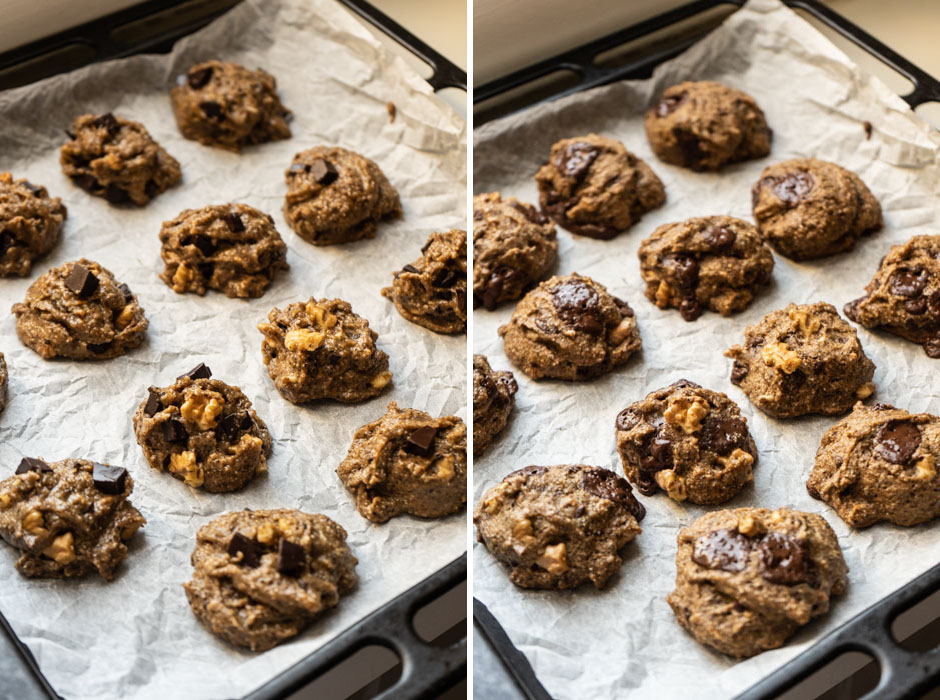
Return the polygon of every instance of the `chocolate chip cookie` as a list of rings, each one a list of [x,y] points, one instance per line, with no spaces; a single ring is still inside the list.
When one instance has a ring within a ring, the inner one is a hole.
[[[560,465],[556,466],[530,466],[513,472],[485,493],[475,509],[474,518],[478,538],[496,558],[510,567],[510,581],[523,588],[554,589],[574,588],[590,580],[600,590],[623,563],[618,551],[642,532],[639,523],[645,515],[645,509],[635,498],[628,482],[611,471],[598,467],[582,465]]]
[[[925,353],[932,358],[940,358],[940,236],[924,236],[914,236],[905,244],[893,246],[883,259],[876,273],[865,289],[866,295],[845,305],[844,312],[852,320],[868,328],[879,328],[923,346]]]
[[[107,113],[100,116],[88,114],[78,117],[66,132],[70,140],[61,147],[60,162],[63,172],[75,184],[93,195],[103,197],[112,204],[132,203],[141,207],[161,193],[180,182],[182,175],[178,161],[168,154],[151,136],[144,126],[138,122]]]
[[[504,200],[499,192],[473,196],[474,227],[473,234],[473,289],[474,307],[482,306],[488,310],[494,310],[500,303],[517,299],[551,270],[556,260],[558,247],[555,227],[548,218],[531,205],[523,203],[513,197]]]
[[[396,402],[390,402],[383,417],[358,429],[346,457],[337,468],[336,472],[355,499],[358,513],[372,522],[382,523],[403,513],[426,518],[442,517],[463,510],[466,501],[467,467],[467,433],[465,424],[457,416],[447,416],[435,419],[425,412],[413,409],[399,409]]]
[[[860,238],[881,229],[883,222],[880,204],[856,174],[830,162],[810,158],[791,160],[766,167],[752,190],[753,215],[758,228],[767,242],[783,255],[796,260],[813,259],[851,250]]]
[[[785,309],[772,312],[755,325],[746,328],[744,344],[732,346],[724,355],[734,360],[730,382],[740,386],[752,403],[767,414],[779,418],[787,418],[810,414],[838,415],[849,411],[857,400],[868,398],[874,391],[872,380],[875,364],[865,355],[854,328],[841,318],[831,304],[820,302],[807,305],[789,304]]]
[[[311,299],[306,302],[292,303],[284,309],[275,308],[268,315],[268,322],[259,324],[258,329],[264,336],[262,347],[263,360],[279,393],[290,402],[300,404],[324,398],[347,403],[358,403],[379,395],[391,381],[392,374],[388,369],[388,355],[376,347],[377,334],[369,328],[368,321],[354,313],[349,303],[338,299]]]
[[[422,256],[395,273],[392,286],[382,289],[382,295],[392,300],[400,314],[407,320],[438,333],[447,334],[465,333],[467,322],[467,257],[466,230],[451,230],[443,233],[432,233],[421,250]]]
[[[199,529],[191,559],[194,568],[192,580],[183,585],[193,613],[212,633],[231,644],[257,651],[267,650],[300,633],[324,611],[338,605],[341,596],[355,587],[358,581],[355,568],[358,562],[346,542],[346,530],[326,516],[287,509],[245,511],[225,513]]]
[[[552,146],[548,161],[537,172],[535,178],[539,189],[541,207],[557,224],[574,233],[592,238],[609,239],[629,229],[647,212],[662,206],[665,201],[664,185],[646,163],[627,150],[621,142],[591,133],[585,136],[563,139]]]
[[[518,387],[512,373],[508,371],[493,371],[485,355],[475,354],[473,360],[473,451],[474,457],[480,456],[505,427],[513,408]]]
[[[82,459],[67,459],[52,463],[36,458],[23,458],[14,475],[0,482],[0,537],[23,553],[14,566],[23,577],[60,578],[82,576],[96,570],[105,580],[113,580],[118,566],[127,556],[128,550],[125,544],[146,521],[129,500],[134,481],[123,467],[102,464]]]
[[[52,249],[58,241],[63,223],[67,216],[67,210],[59,198],[50,197],[45,187],[35,185],[24,179],[14,181],[11,173],[3,171],[0,175],[0,277],[15,276],[27,276],[31,271],[32,263],[42,257]]]
[[[616,442],[625,473],[642,495],[652,496],[661,488],[672,500],[711,505],[724,502],[732,498],[747,484],[753,481],[753,469],[758,455],[755,443],[748,430],[746,420],[735,403],[724,394],[712,391],[686,380],[680,381],[651,393],[643,400],[633,403],[618,414],[615,423]]]
[[[188,139],[238,152],[242,147],[292,137],[288,124],[293,114],[282,105],[277,92],[275,78],[260,68],[253,71],[234,63],[211,60],[193,65],[187,73],[178,76],[176,85],[170,92],[172,108],[180,133]]]
[[[6,406],[7,402],[8,371],[3,353],[0,353],[0,413],[2,413]]]
[[[382,220],[402,217],[402,209],[398,194],[376,163],[352,151],[340,147],[317,146],[295,155],[292,164],[285,174],[288,186],[283,212],[290,227],[303,239],[315,245],[326,245],[350,242],[366,238],[374,238],[378,223]]]
[[[96,262],[83,258],[52,269],[41,276],[28,288],[24,302],[15,304],[11,310],[15,314],[17,333],[21,341],[44,359],[59,357],[75,359],[110,359],[122,355],[143,343],[148,324],[137,298],[126,285],[117,281],[111,272]]]
[[[828,612],[832,595],[842,595],[847,585],[847,568],[835,534],[825,520],[818,515],[782,508],[774,511],[755,508],[739,508],[708,513],[680,531],[678,538],[676,589],[666,598],[679,623],[699,642],[729,656],[741,658],[782,646],[790,636],[813,619]]]
[[[770,282],[774,265],[773,255],[753,226],[742,220],[726,216],[708,216],[660,226],[641,245],[639,251],[641,274],[646,284],[646,297],[660,308],[677,308],[685,321],[694,321],[707,309],[728,316],[745,309],[757,293]]]
[[[627,303],[609,294],[604,286],[587,277],[576,274],[552,277],[528,293],[518,304],[509,323],[500,327],[498,333],[503,339],[505,353],[513,363],[532,379],[553,378],[576,381],[598,377],[625,363],[642,345],[633,311]]]
[[[651,148],[661,161],[699,171],[717,171],[727,164],[764,157],[770,152],[772,131],[768,126],[763,112],[751,96],[739,90],[712,81],[682,82],[667,88],[657,102],[648,110],[645,120],[645,129]]]

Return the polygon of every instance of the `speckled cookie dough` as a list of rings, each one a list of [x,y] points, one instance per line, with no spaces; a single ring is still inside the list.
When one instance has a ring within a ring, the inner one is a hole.
[[[473,451],[474,457],[480,456],[506,426],[513,408],[518,387],[512,373],[507,371],[493,371],[485,355],[475,354],[473,360]]]
[[[50,197],[46,188],[22,179],[14,181],[11,173],[3,171],[0,175],[0,277],[17,276],[27,276],[31,271],[33,262],[47,254],[58,242],[63,223],[67,216],[67,210],[59,198]]]

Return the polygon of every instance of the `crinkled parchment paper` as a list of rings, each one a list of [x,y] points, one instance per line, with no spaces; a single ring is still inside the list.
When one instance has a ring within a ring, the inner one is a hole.
[[[401,59],[393,57],[354,19],[331,0],[249,0],[205,29],[181,42],[170,56],[142,56],[94,66],[0,95],[0,168],[42,184],[66,202],[69,212],[61,243],[26,280],[0,279],[0,306],[6,309],[24,297],[29,282],[50,267],[84,256],[100,261],[137,294],[151,322],[145,345],[125,357],[105,362],[44,361],[17,341],[12,314],[0,314],[0,347],[10,367],[10,403],[0,420],[0,465],[10,475],[22,456],[81,457],[128,466],[136,482],[132,501],[148,519],[117,579],[108,585],[96,576],[71,581],[25,580],[14,571],[15,550],[0,545],[0,609],[30,648],[55,689],[66,698],[215,698],[240,696],[273,677],[370,612],[460,555],[466,546],[464,516],[427,521],[404,516],[379,527],[360,517],[334,472],[358,427],[382,415],[389,400],[436,415],[465,412],[465,336],[443,337],[405,321],[378,292],[402,265],[414,259],[431,231],[465,226],[466,126]],[[235,649],[210,635],[191,614],[181,584],[189,578],[196,529],[220,513],[243,508],[293,507],[330,516],[347,529],[361,585],[297,639],[261,655]],[[207,494],[148,467],[134,438],[131,416],[150,385],[164,386],[202,360],[216,377],[242,387],[275,439],[267,476],[232,494]],[[344,298],[379,332],[378,345],[388,352],[395,382],[388,393],[358,406],[323,402],[300,408],[280,398],[261,361],[259,323],[271,308],[312,296]],[[247,203],[272,215],[289,248],[290,267],[259,300],[242,301],[212,291],[204,297],[174,294],[160,279],[159,225],[184,209],[231,201]],[[322,143],[346,146],[376,160],[402,195],[404,219],[381,225],[376,238],[342,246],[313,247],[292,234],[280,212],[286,189],[283,174],[295,152]],[[169,86],[194,62],[212,57],[263,67],[276,76],[283,101],[295,114],[292,139],[250,148],[238,155],[184,140],[176,130],[168,97]],[[57,153],[69,121],[80,113],[110,111],[141,121],[182,165],[184,182],[141,209],[113,207],[73,186],[60,172]],[[397,105],[396,120],[390,124],[385,102]]]
[[[538,199],[532,176],[556,139],[594,131],[617,138],[651,165],[666,185],[667,203],[625,234],[605,243],[560,231],[559,272],[589,274],[636,310],[644,346],[640,355],[619,371],[591,383],[533,382],[517,371],[517,409],[506,433],[476,465],[475,499],[509,471],[530,464],[589,463],[622,471],[614,446],[613,421],[620,408],[682,377],[728,394],[741,405],[760,452],[754,484],[725,506],[791,507],[822,514],[835,529],[851,571],[847,595],[834,599],[831,614],[804,629],[785,647],[738,663],[701,647],[679,627],[664,599],[674,583],[676,531],[707,509],[670,501],[663,494],[642,499],[648,511],[640,537],[624,549],[625,564],[603,592],[586,587],[566,592],[523,591],[510,584],[505,571],[480,544],[475,546],[474,593],[493,611],[551,693],[558,698],[685,698],[693,686],[696,698],[728,698],[777,668],[822,636],[935,563],[940,552],[937,524],[905,529],[883,525],[853,533],[827,506],[808,497],[804,486],[820,439],[835,419],[818,417],[780,422],[760,413],[729,380],[730,363],[721,352],[741,338],[745,326],[789,302],[828,301],[838,307],[859,296],[889,246],[917,234],[938,233],[940,167],[937,156],[940,137],[881,83],[862,73],[821,34],[775,0],[753,0],[704,40],[658,69],[650,81],[620,83],[582,93],[486,125],[475,132],[475,192],[497,190],[533,203]],[[883,204],[886,227],[850,253],[800,265],[778,256],[774,284],[743,313],[729,319],[707,312],[694,323],[683,322],[675,310],[659,311],[643,295],[637,253],[640,242],[660,224],[700,215],[723,214],[751,220],[750,187],[766,164],[805,155],[831,160],[857,172]],[[714,79],[750,92],[765,111],[775,134],[770,157],[732,166],[717,174],[699,174],[657,161],[643,131],[643,111],[665,87],[686,79]],[[860,328],[862,345],[877,365],[875,398],[915,411],[940,412],[937,378],[940,364],[906,341]],[[511,305],[492,313],[480,310],[475,315],[475,351],[487,354],[495,368],[511,369],[495,331],[511,317]],[[873,125],[872,137],[866,140],[865,121]]]

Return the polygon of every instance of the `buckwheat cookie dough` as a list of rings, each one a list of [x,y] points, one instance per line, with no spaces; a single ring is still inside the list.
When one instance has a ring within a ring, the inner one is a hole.
[[[88,114],[78,117],[67,132],[70,140],[61,147],[60,158],[63,173],[78,186],[94,195],[103,197],[113,204],[132,202],[141,207],[167,189],[179,183],[182,177],[179,163],[156,142],[142,124],[107,113],[100,116]]]
[[[286,509],[245,511],[225,513],[199,529],[191,561],[194,568],[192,581],[182,584],[194,615],[212,633],[231,644],[257,651],[267,650],[300,633],[324,611],[338,605],[341,596],[355,587],[358,581],[355,568],[358,562],[346,543],[346,531],[327,516]]]
[[[511,197],[504,200],[499,192],[475,195],[473,202],[474,219],[473,242],[473,289],[474,307],[482,306],[492,311],[501,303],[517,299],[528,289],[547,274],[555,264],[558,248],[556,230],[549,218],[530,205]]]
[[[633,403],[618,414],[615,423],[616,444],[625,473],[642,495],[652,496],[661,488],[672,500],[711,505],[724,502],[732,498],[747,484],[753,481],[753,470],[758,455],[755,443],[749,433],[746,420],[735,403],[724,394],[705,389],[690,381],[682,380],[651,393],[643,400]]]
[[[134,481],[123,467],[102,464],[82,459],[67,459],[52,463],[36,458],[23,458],[14,475],[0,482],[0,537],[23,553],[14,565],[22,576],[32,578],[63,578],[81,576],[96,571],[106,580],[113,580],[118,566],[127,556],[128,550],[125,544],[146,521],[129,500]]]
[[[242,147],[292,137],[288,123],[292,117],[291,112],[283,106],[277,93],[275,78],[260,68],[253,71],[234,63],[211,60],[193,65],[187,73],[178,76],[176,85],[171,91],[171,104],[180,133],[186,138],[207,145],[239,151]]]
[[[725,216],[708,216],[660,226],[641,245],[639,251],[641,274],[646,284],[646,297],[660,308],[677,308],[685,321],[694,321],[706,309],[728,316],[744,310],[760,290],[770,282],[774,265],[773,255],[753,226],[745,221]]]
[[[507,371],[493,371],[485,355],[475,354],[473,358],[473,436],[474,444],[473,451],[474,457],[480,456],[505,427],[513,408],[518,387],[512,373]]]
[[[592,238],[609,239],[627,230],[647,212],[662,206],[666,198],[663,184],[646,163],[627,150],[621,142],[592,133],[584,136],[560,140],[552,146],[548,161],[540,168],[535,177],[539,189],[541,207],[557,224],[574,233]]]
[[[647,112],[645,123],[646,134],[652,149],[660,160],[697,171],[717,171],[727,164],[767,156],[770,150],[772,133],[766,122],[765,115],[751,96],[739,90],[711,81],[685,82],[667,88],[657,102]]]
[[[295,155],[292,164],[285,174],[288,188],[283,209],[284,216],[291,228],[302,238],[315,245],[326,245],[350,242],[374,236],[379,221],[403,216],[398,194],[376,163],[352,151],[340,147],[317,146]]]
[[[83,258],[53,269],[40,276],[29,288],[24,302],[15,304],[11,309],[16,318],[17,333],[21,341],[44,359],[59,357],[74,359],[109,359],[120,356],[142,344],[149,324],[136,297],[126,285],[117,281],[111,272],[96,262]]]
[[[552,589],[574,588],[589,580],[600,590],[623,563],[618,551],[642,532],[639,523],[645,515],[645,509],[635,498],[628,482],[613,472],[599,467],[580,465],[530,466],[511,473],[484,494],[473,513],[478,538],[497,559],[511,567],[510,581],[523,588]]]
[[[866,295],[844,306],[844,312],[852,320],[868,328],[879,328],[923,346],[924,351],[930,358],[940,358],[940,236],[914,236],[905,244],[893,246],[884,258],[870,283],[865,288]]]
[[[349,303],[338,299],[311,299],[306,302],[292,303],[284,309],[275,308],[268,315],[268,322],[259,324],[258,329],[264,336],[262,347],[263,360],[279,393],[290,402],[300,404],[319,399],[331,399],[345,403],[358,403],[379,395],[391,381],[393,375],[388,369],[388,355],[376,347],[377,334],[369,328],[368,321],[354,313]]]
[[[828,612],[831,597],[845,592],[848,571],[835,534],[825,520],[818,515],[782,508],[774,511],[755,508],[739,508],[708,513],[680,531],[678,538],[676,589],[666,598],[679,623],[699,642],[729,656],[741,658],[782,646],[790,636],[813,619]]]
[[[500,327],[498,333],[503,339],[505,353],[514,364],[532,379],[553,378],[576,381],[598,377],[625,363],[642,344],[633,311],[627,303],[609,294],[604,286],[589,278],[574,274],[550,278],[528,293],[518,304],[509,323]]]
[[[883,222],[880,204],[857,175],[833,163],[815,159],[795,159],[766,167],[752,190],[753,215],[761,236],[780,253],[795,260],[808,260],[851,250],[860,238],[881,229]]]
[[[809,305],[790,305],[767,315],[757,324],[745,329],[745,344],[732,346],[724,355],[734,360],[730,382],[740,386],[752,403],[767,414],[779,418],[787,418],[810,414],[838,415],[849,411],[858,400],[867,398],[875,391],[872,381],[875,365],[865,354],[854,329],[838,315],[835,308],[827,303],[819,302]]]
[[[467,322],[467,257],[466,230],[451,230],[446,232],[432,233],[421,250],[422,256],[395,274],[392,285],[382,289],[382,295],[393,301],[400,314],[407,320],[438,333],[447,334],[465,333]]]
[[[50,197],[45,187],[35,185],[24,179],[14,181],[11,173],[4,172],[0,174],[0,277],[15,276],[27,276],[31,271],[32,263],[47,254],[57,243],[63,223],[67,216],[67,210],[59,198]]]

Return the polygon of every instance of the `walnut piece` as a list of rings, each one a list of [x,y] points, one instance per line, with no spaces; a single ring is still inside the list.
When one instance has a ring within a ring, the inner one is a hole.
[[[25,515],[22,521],[23,529],[27,532],[34,535],[42,535],[46,533],[43,513],[38,510],[32,510]]]
[[[761,357],[765,364],[771,367],[778,369],[787,374],[791,374],[801,366],[802,362],[798,354],[788,348],[786,344],[781,342],[767,344],[761,351]]]
[[[631,318],[624,318],[615,328],[610,331],[609,335],[609,339],[612,344],[619,345],[631,336],[633,323]]]
[[[61,535],[57,536],[50,545],[43,550],[42,554],[52,559],[57,563],[63,565],[68,564],[75,560],[76,556],[74,550],[74,537],[72,532],[66,532]]]
[[[115,322],[118,329],[122,330],[128,326],[132,322],[134,315],[134,309],[133,305],[129,304],[125,306],[117,317]]]
[[[666,491],[668,496],[674,500],[679,501],[685,501],[688,497],[688,492],[686,488],[684,480],[677,475],[674,470],[670,469],[656,472],[654,478],[657,483],[662,489]]]
[[[277,534],[277,533],[274,527],[271,523],[265,522],[258,529],[256,536],[257,541],[268,546],[273,543]]]
[[[743,462],[746,466],[750,466],[754,461],[753,455],[740,448],[735,448],[735,450],[730,454],[723,457],[718,457],[717,460],[723,466],[727,468],[738,468]]]
[[[326,330],[333,328],[337,322],[337,318],[326,309],[318,305],[311,303],[305,305],[305,310],[309,318],[316,323],[319,328]]]
[[[379,389],[383,388],[388,384],[392,377],[392,373],[389,371],[384,371],[372,378],[371,384],[374,388]]]
[[[804,337],[808,337],[819,330],[821,326],[819,319],[815,317],[811,317],[807,311],[795,308],[788,310],[788,316],[796,325],[804,335]]]
[[[172,278],[172,289],[176,292],[180,293],[186,290],[195,277],[195,273],[192,269],[185,265],[180,265]]]
[[[214,429],[218,423],[218,419],[224,408],[224,399],[218,394],[214,392],[207,394],[194,392],[189,395],[180,407],[181,417],[196,423],[201,430]]]
[[[569,569],[566,557],[566,546],[563,542],[558,544],[546,546],[541,556],[536,560],[536,564],[546,570],[553,575],[560,575]]]
[[[692,434],[702,429],[702,421],[709,413],[710,407],[707,401],[698,396],[691,398],[679,396],[670,399],[664,414],[664,418],[668,424],[680,428],[687,434]]]
[[[749,515],[742,518],[738,521],[737,530],[742,534],[748,537],[756,537],[762,535],[765,531],[763,524],[752,516]]]
[[[864,399],[869,397],[874,392],[875,386],[872,382],[868,382],[860,386],[856,391],[856,397],[859,399]]]
[[[455,473],[454,465],[455,463],[452,455],[447,456],[442,458],[435,463],[436,469],[435,478],[444,481],[449,481],[454,477]]]
[[[185,483],[194,488],[202,485],[204,481],[204,476],[202,471],[196,463],[196,457],[194,452],[188,450],[180,453],[171,455],[170,460],[169,470],[173,473],[183,477]]]
[[[923,480],[932,480],[936,475],[935,461],[932,454],[928,454],[923,457],[915,464],[916,472],[916,478]]]
[[[316,350],[322,343],[325,337],[325,333],[306,329],[295,329],[288,332],[285,336],[285,345],[287,349],[293,352],[300,350],[308,351],[308,352]]]

